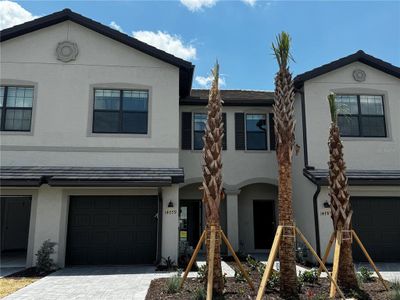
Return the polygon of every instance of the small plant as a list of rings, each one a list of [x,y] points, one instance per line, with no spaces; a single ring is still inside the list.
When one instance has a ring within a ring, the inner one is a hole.
[[[248,255],[246,259],[246,261],[250,269],[250,270],[254,271],[255,270],[259,273],[260,277],[262,277],[264,273],[265,269],[265,264],[259,261],[252,257],[253,256]]]
[[[389,296],[391,300],[400,300],[400,280],[396,280],[392,285],[392,290],[390,292]]]
[[[56,265],[51,257],[51,255],[55,253],[54,246],[55,248],[56,243],[52,242],[48,239],[48,240],[44,241],[42,245],[38,251],[36,255],[37,257],[37,266],[36,266],[40,274],[41,273],[46,273],[51,271],[55,269]]]
[[[168,257],[167,259],[163,257],[159,265],[157,265],[156,270],[159,271],[173,271],[177,270],[177,266],[174,260],[172,260],[168,255]]]
[[[300,271],[299,274],[299,280],[304,283],[310,283],[312,284],[318,282],[318,273],[317,269],[313,268],[311,269],[307,271],[307,270],[303,272]]]
[[[280,273],[276,271],[273,271],[269,280],[267,283],[267,288],[269,289],[273,289],[278,287],[280,282]]]
[[[172,276],[173,277],[168,278],[167,283],[167,292],[171,294],[177,293],[178,292],[181,280],[181,271],[179,270],[176,275]]]
[[[207,278],[207,265],[205,264],[201,266],[198,269],[197,274],[197,278],[201,280],[200,281],[204,282]]]
[[[202,287],[203,288],[199,288],[194,291],[194,294],[192,299],[195,300],[205,300],[206,298],[206,292],[204,288]]]
[[[372,278],[373,272],[371,270],[366,267],[361,267],[359,270],[359,278],[361,282],[366,283],[364,282],[369,282],[373,281],[373,276]]]
[[[245,280],[244,276],[243,276],[242,272],[241,272],[235,268],[234,270],[235,274],[234,272],[234,277],[236,282],[244,282]]]

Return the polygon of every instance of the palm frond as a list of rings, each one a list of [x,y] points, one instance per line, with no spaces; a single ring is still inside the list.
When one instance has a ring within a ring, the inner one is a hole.
[[[211,71],[214,77],[214,79],[213,83],[218,89],[219,79],[219,64],[217,59],[213,69]]]
[[[334,93],[330,93],[327,98],[328,100],[330,113],[331,117],[331,121],[336,124],[337,122],[337,117],[338,109],[336,101],[336,96]]]
[[[280,68],[286,68],[288,64],[289,59],[290,60],[294,61],[294,60],[290,52],[291,39],[289,35],[289,34],[284,31],[283,31],[278,35],[276,37],[276,44],[272,43],[272,47],[273,53],[277,61]]]

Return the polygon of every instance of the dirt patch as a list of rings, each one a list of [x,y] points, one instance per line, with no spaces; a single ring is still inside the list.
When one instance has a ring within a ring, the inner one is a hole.
[[[178,299],[196,299],[196,291],[201,290],[204,292],[204,282],[197,278],[188,278],[185,282],[184,287],[178,293],[170,294],[167,290],[168,278],[161,278],[152,281],[145,300]],[[247,282],[233,278],[227,278],[226,281],[224,295],[222,299],[233,299],[237,300],[250,299],[255,299],[258,288],[261,280],[258,270],[250,270],[246,264],[245,267],[249,274],[256,288],[256,291],[252,291]],[[363,284],[362,291],[357,294],[353,292],[347,292],[346,297],[366,300],[368,299],[379,300],[390,300],[389,294],[384,289],[382,285],[379,281],[376,280]],[[320,278],[319,282],[314,284],[304,283],[300,290],[300,299],[304,300],[315,299],[328,299],[330,284],[328,278]],[[279,294],[279,284],[275,287],[266,289],[266,296],[262,299],[282,300]],[[340,299],[338,295],[337,299]]]
[[[0,279],[0,298],[3,298],[15,292],[20,289],[25,287],[42,278],[53,272],[39,273],[36,268],[32,267],[9,275]]]

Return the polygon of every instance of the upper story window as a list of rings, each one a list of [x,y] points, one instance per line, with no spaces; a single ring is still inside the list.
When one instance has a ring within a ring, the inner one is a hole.
[[[142,90],[126,90],[104,89],[95,89],[94,107],[93,116],[93,133],[122,133],[147,134],[148,130],[148,91]]]
[[[246,150],[267,150],[268,148],[266,114],[246,114]]]
[[[0,86],[0,131],[30,131],[31,129],[32,110],[33,96],[33,87],[7,86]]]
[[[204,143],[202,138],[203,138],[205,130],[207,118],[207,114],[205,113],[194,113],[193,120],[194,120],[193,141],[193,149],[196,150],[202,150],[203,148]]]
[[[385,119],[383,97],[378,95],[337,95],[336,99],[338,106],[338,124],[341,131],[341,135],[345,137],[386,137],[387,135],[385,123]]]

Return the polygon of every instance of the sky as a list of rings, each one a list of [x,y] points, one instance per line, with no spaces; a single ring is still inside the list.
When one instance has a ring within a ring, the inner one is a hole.
[[[236,89],[273,90],[273,81],[277,66],[272,54],[271,43],[275,41],[276,35],[282,31],[288,32],[292,39],[292,54],[294,61],[289,65],[294,76],[360,50],[400,67],[400,1],[281,1],[237,0],[233,1],[215,0],[138,1],[30,1],[0,1],[0,28],[2,29],[67,8],[157,47],[177,56],[190,61],[195,65],[194,88],[205,88],[209,86],[211,69],[217,59],[220,64],[221,80],[221,89]]]

